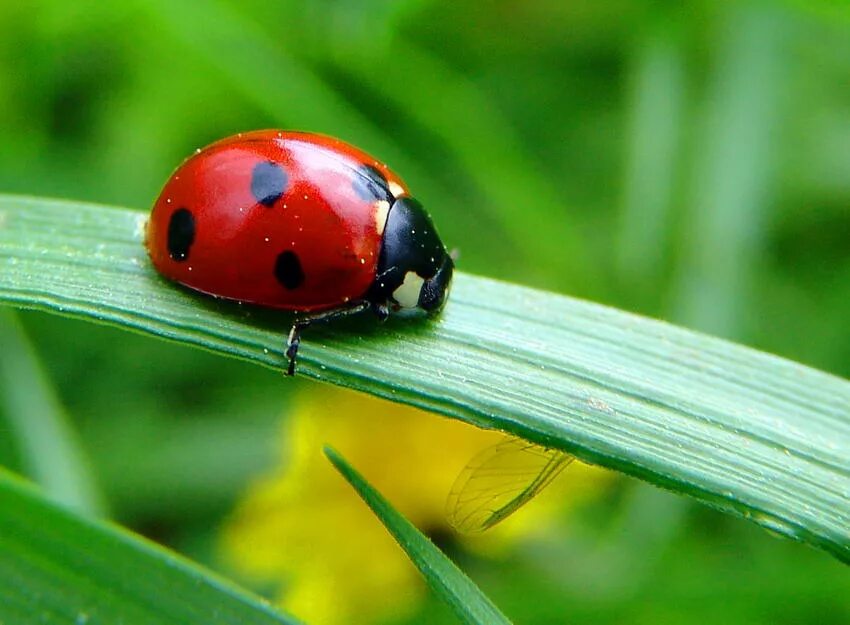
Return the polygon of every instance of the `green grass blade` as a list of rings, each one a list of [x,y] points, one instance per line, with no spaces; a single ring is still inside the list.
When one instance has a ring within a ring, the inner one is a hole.
[[[23,471],[41,486],[52,499],[80,513],[99,515],[105,511],[105,503],[97,486],[84,451],[52,387],[48,381],[16,315],[10,310],[0,310],[0,378],[0,405],[20,453]]]
[[[411,523],[392,507],[388,501],[379,493],[333,449],[326,447],[324,453],[380,520],[421,572],[430,586],[455,612],[463,622],[475,625],[484,624],[488,625],[509,624],[510,622],[473,582],[424,535]]]
[[[741,5],[730,11],[717,61],[716,77],[710,93],[694,179],[695,183],[687,240],[695,243],[683,247],[684,270],[679,278],[676,318],[702,329],[727,336],[734,336],[740,324],[757,276],[755,268],[769,216],[773,168],[778,149],[778,129],[783,126],[781,96],[788,83],[784,73],[789,65],[786,53],[788,42],[788,26],[776,12]]]
[[[160,547],[113,526],[85,521],[48,502],[32,489],[6,472],[0,472],[0,623],[20,625],[39,623],[82,625],[129,623],[137,625],[256,625],[291,624],[295,621],[276,612],[267,604]]]
[[[616,253],[617,269],[623,284],[627,285],[633,298],[658,291],[649,286],[658,283],[671,228],[675,187],[682,157],[681,143],[686,87],[682,46],[677,39],[678,31],[665,23],[640,39],[635,48],[628,107],[630,114],[623,206]]]
[[[458,273],[448,308],[437,322],[425,323],[392,319],[381,327],[369,319],[309,331],[301,348],[300,373],[304,375],[408,403],[484,427],[494,427],[688,495],[850,560],[850,382],[788,361],[684,329],[571,298]],[[79,203],[0,196],[0,302],[88,318],[167,338],[277,368],[283,366],[282,346],[289,316],[256,310],[188,293],[157,277],[142,247],[144,213]]]

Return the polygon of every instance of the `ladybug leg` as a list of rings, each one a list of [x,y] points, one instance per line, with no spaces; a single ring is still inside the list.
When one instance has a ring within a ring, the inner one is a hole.
[[[300,336],[302,331],[310,325],[310,321],[304,320],[296,320],[291,327],[287,340],[285,354],[288,359],[288,366],[286,375],[290,376],[294,376],[295,372],[295,362],[300,343]]]
[[[372,309],[374,313],[380,322],[386,321],[390,314],[389,307],[385,302],[381,304],[373,304]]]
[[[363,301],[354,303],[348,306],[312,314],[297,318],[293,323],[287,339],[285,354],[289,361],[286,375],[291,376],[295,375],[295,367],[296,359],[301,339],[301,333],[307,328],[315,323],[324,323],[356,314],[367,310],[371,305],[367,302]]]

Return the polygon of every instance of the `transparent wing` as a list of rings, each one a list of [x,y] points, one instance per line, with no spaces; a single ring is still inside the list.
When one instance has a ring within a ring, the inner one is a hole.
[[[533,498],[555,478],[575,458],[565,452],[536,445],[520,439],[508,439],[484,450],[472,459],[455,481],[447,501],[447,518],[453,528],[462,533],[476,533],[489,529],[509,516]]]

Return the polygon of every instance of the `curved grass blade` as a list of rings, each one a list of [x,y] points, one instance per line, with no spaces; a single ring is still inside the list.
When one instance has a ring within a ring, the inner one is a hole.
[[[447,500],[447,517],[453,528],[462,533],[478,533],[493,527],[510,516],[532,499],[549,484],[573,461],[574,457],[556,449],[548,449],[520,439],[509,439],[485,449],[473,458],[456,479]]]
[[[424,408],[480,426],[500,429],[543,446],[568,452],[581,460],[625,472],[824,549],[850,562],[850,382],[798,364],[675,326],[555,294],[457,273],[450,304],[438,320],[426,323],[393,319],[381,326],[368,319],[312,330],[302,345],[298,370],[304,375]],[[0,302],[100,321],[193,345],[279,369],[285,364],[281,348],[290,318],[279,313],[251,309],[188,293],[162,280],[151,268],[141,243],[145,213],[80,203],[0,196]]]
[[[4,471],[0,471],[0,623],[20,625],[43,623],[62,625],[129,623],[141,625],[291,625],[297,622],[278,613],[267,604],[168,551],[116,527],[101,523],[85,521],[46,501],[33,489]]]
[[[455,612],[462,621],[474,625],[488,625],[509,624],[510,622],[467,576],[438,549],[432,542],[391,506],[387,500],[379,493],[333,449],[325,447],[326,456],[372,510],[415,564],[431,587]]]

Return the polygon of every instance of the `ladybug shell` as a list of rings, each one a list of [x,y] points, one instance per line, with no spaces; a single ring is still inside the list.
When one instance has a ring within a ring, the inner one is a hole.
[[[292,311],[310,311],[337,308],[352,300],[363,299],[375,279],[388,210],[396,195],[407,195],[405,183],[374,158],[343,141],[316,134],[267,130],[240,134],[214,143],[187,159],[168,180],[154,206],[147,228],[146,247],[157,270],[167,277],[193,289],[216,296]]]

